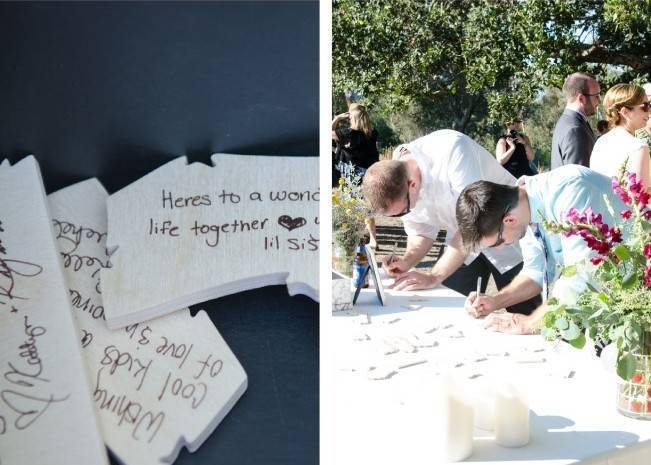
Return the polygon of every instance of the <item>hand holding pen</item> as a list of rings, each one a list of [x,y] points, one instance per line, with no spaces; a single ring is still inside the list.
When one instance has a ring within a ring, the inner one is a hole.
[[[390,276],[394,276],[408,271],[409,267],[403,259],[394,254],[397,246],[397,241],[394,245],[390,254],[383,258],[382,262],[382,266]]]

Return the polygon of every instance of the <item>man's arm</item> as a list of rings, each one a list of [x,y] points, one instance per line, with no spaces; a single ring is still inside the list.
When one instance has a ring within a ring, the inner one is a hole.
[[[465,304],[466,311],[471,315],[477,317],[486,315],[499,309],[511,306],[529,299],[541,293],[542,289],[538,283],[529,277],[520,273],[513,280],[510,284],[502,289],[495,296],[483,295],[477,296],[476,292],[471,292],[467,298]]]
[[[542,246],[535,236],[531,228],[527,228],[525,236],[520,241],[524,261],[523,268],[510,284],[502,289],[494,296],[482,295],[478,297],[475,292],[471,292],[466,300],[465,308],[468,313],[475,317],[483,316],[501,308],[511,306],[524,301],[541,293],[543,284],[546,264],[545,254]]]
[[[414,266],[419,263],[422,258],[426,255],[431,248],[434,241],[429,237],[417,235],[408,235],[407,242],[407,247],[403,257],[399,257],[391,255],[387,256],[383,259],[383,268],[391,275],[396,275],[406,272]]]
[[[451,241],[445,248],[444,252],[430,272],[407,271],[397,276],[394,285],[394,289],[399,290],[413,290],[433,288],[437,286],[459,268],[463,263],[467,256],[461,245],[461,234],[457,232],[453,237]],[[430,249],[428,248],[425,253]]]
[[[589,134],[589,130],[584,127],[572,127],[567,133],[563,139],[560,149],[564,164],[578,164],[588,167],[591,153],[594,145],[594,138]]]
[[[543,304],[537,308],[529,315],[510,313],[493,313],[488,316],[485,321],[484,327],[491,330],[511,334],[534,334],[539,327],[541,321],[548,309],[547,304]]]

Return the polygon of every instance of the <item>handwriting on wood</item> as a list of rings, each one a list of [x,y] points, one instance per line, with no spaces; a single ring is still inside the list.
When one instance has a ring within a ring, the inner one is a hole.
[[[107,329],[98,280],[100,270],[110,268],[111,262],[105,246],[107,234],[106,200],[108,195],[99,182],[93,179],[65,188],[49,196],[52,221],[69,287],[81,343],[91,382],[91,390],[99,415],[105,443],[122,463],[129,465],[153,465],[173,462],[182,446],[195,451],[217,426],[247,388],[247,378],[245,372],[205,312],[201,311],[193,318],[187,308],[164,317],[116,330]]]
[[[106,450],[102,441],[94,408],[63,275],[52,230],[39,168],[34,158],[29,156],[11,167],[7,160],[0,165],[0,294],[0,460],[3,465],[44,464],[108,464]]]
[[[318,301],[319,216],[318,157],[269,157],[218,154],[212,157],[214,168],[198,163],[188,165],[185,157],[175,159],[110,197],[108,201],[108,248],[116,251],[112,256],[112,267],[100,270],[107,325],[114,329],[166,314],[187,305],[261,286],[286,283],[290,294],[303,293]]]

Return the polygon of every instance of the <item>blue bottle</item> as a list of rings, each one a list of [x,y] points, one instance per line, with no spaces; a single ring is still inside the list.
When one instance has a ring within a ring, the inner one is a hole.
[[[354,288],[362,287],[365,288],[369,286],[369,279],[367,271],[369,265],[367,256],[365,252],[363,239],[360,239],[358,246],[357,246],[353,264],[352,282]]]

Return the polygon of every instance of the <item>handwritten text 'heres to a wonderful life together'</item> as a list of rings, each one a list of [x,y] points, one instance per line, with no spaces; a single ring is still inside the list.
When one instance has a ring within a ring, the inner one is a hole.
[[[160,205],[165,212],[171,212],[180,209],[202,209],[223,206],[252,206],[263,203],[287,205],[287,212],[273,216],[263,216],[255,218],[230,218],[219,221],[211,222],[195,219],[187,225],[178,224],[173,220],[162,218],[149,218],[146,226],[148,235],[155,236],[180,237],[184,234],[188,234],[203,241],[207,247],[214,248],[221,246],[231,237],[247,234],[259,237],[259,243],[264,250],[317,251],[319,247],[319,238],[311,233],[301,234],[301,228],[311,223],[318,226],[319,216],[307,217],[292,214],[292,205],[308,202],[319,203],[319,190],[297,192],[293,191],[245,192],[229,192],[225,190],[215,194],[203,194],[179,196],[163,188],[160,198]],[[259,207],[251,210],[260,211]],[[273,230],[279,234],[268,232]]]

